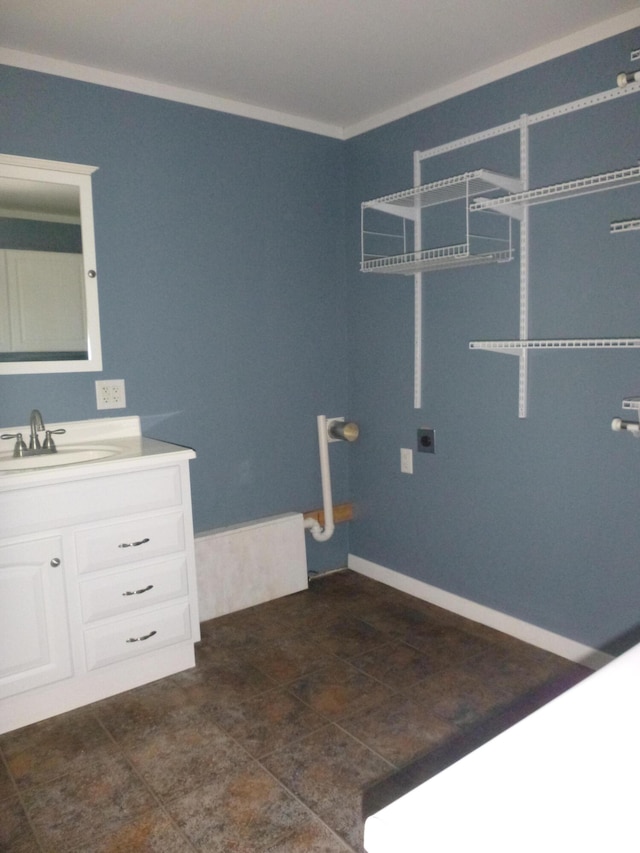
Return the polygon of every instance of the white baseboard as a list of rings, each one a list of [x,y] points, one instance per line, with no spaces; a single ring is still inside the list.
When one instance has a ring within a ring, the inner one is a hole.
[[[348,557],[348,567],[354,571],[454,613],[507,634],[572,661],[597,670],[614,659],[610,655],[539,627],[459,596],[351,554]]]

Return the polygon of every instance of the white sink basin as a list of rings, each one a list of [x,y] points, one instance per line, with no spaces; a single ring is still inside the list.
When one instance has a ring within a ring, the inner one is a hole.
[[[83,444],[58,447],[55,453],[45,453],[34,456],[14,457],[10,454],[0,454],[0,471],[7,472],[13,472],[30,470],[36,468],[57,467],[66,465],[90,462],[108,458],[121,452],[118,447],[109,445],[92,445]]]

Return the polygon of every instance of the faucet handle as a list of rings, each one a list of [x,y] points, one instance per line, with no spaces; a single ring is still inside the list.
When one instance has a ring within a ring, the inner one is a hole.
[[[15,434],[2,434],[0,437],[3,440],[11,439],[16,438],[16,443],[14,448],[13,457],[22,457],[24,453],[27,449],[27,447],[23,439],[22,433]]]
[[[45,435],[45,439],[42,446],[42,450],[47,450],[51,452],[56,452],[56,447],[53,439],[52,438],[52,434],[62,434],[66,433],[66,429],[62,428],[54,430],[46,430]]]

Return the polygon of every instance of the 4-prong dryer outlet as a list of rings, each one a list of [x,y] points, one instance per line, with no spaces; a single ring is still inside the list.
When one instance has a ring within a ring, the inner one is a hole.
[[[435,429],[427,428],[419,428],[417,431],[417,448],[418,452],[427,453],[435,453]]]

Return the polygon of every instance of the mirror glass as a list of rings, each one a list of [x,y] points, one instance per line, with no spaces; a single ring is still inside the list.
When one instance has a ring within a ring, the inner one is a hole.
[[[0,373],[29,373],[95,371],[102,370],[101,359],[91,184],[93,167],[0,155]]]

